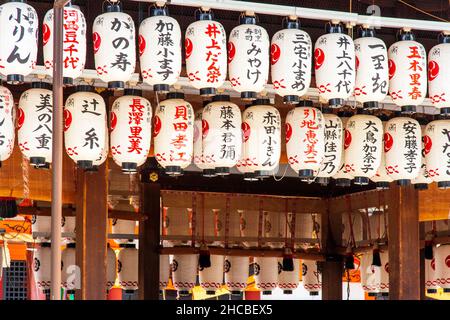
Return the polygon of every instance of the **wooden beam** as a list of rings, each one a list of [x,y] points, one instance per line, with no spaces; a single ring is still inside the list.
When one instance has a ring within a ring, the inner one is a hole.
[[[449,219],[450,215],[450,189],[444,190],[438,189],[436,183],[434,183],[429,185],[427,190],[420,191],[418,194],[419,199],[419,203],[420,221],[427,221],[434,220]]]

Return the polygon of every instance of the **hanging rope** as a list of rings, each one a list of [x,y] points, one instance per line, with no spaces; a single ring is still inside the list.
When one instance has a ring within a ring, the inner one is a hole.
[[[192,202],[191,221],[191,245],[193,247],[195,247],[196,229],[196,224],[197,204],[197,193],[193,192],[195,193],[192,193]]]
[[[415,6],[410,4],[405,1],[401,0],[399,0],[397,1],[421,13],[429,16],[435,19],[445,22],[450,22],[450,21],[446,19],[432,14]]]
[[[260,249],[262,245],[262,241],[263,223],[263,199],[260,199],[259,202],[259,211],[258,230],[258,246]]]
[[[368,236],[369,242],[371,245],[372,241],[371,225],[370,222],[369,211],[368,204],[367,195],[368,194],[364,193],[364,199],[365,211],[368,224]]]

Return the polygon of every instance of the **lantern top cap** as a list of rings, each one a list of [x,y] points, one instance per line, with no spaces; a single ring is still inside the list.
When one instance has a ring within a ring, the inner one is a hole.
[[[166,99],[183,99],[184,101],[185,97],[184,93],[180,92],[169,92],[168,94],[167,92]]]
[[[403,30],[399,30],[397,34],[397,41],[413,41],[415,40],[415,36],[411,31],[411,29],[401,29]]]
[[[202,7],[201,10],[197,10],[195,14],[195,17],[196,21],[209,21],[213,20],[214,16],[212,11],[209,10],[209,8],[206,8]]]
[[[27,3],[27,0],[9,0],[5,2],[10,2],[23,3]]]
[[[49,242],[45,242],[41,243],[40,247],[43,248],[50,248],[51,247],[51,243]]]
[[[122,12],[122,6],[120,2],[121,1],[113,1],[115,2],[109,1],[105,1],[103,5],[103,12],[106,13],[118,12]]]
[[[255,12],[247,11],[244,13],[242,13],[239,19],[239,23],[240,25],[247,24],[256,25],[256,17],[254,13]]]
[[[68,243],[66,246],[66,248],[76,248],[76,243],[74,242],[70,242],[72,243]]]
[[[142,97],[143,93],[143,91],[141,89],[127,88],[124,91],[124,96],[137,96]]]
[[[438,41],[440,44],[445,43],[450,43],[450,32],[442,32],[442,33],[438,35]]]
[[[336,20],[333,20],[333,21],[327,24],[326,27],[326,32],[329,33],[343,33],[344,31],[343,25],[338,21],[336,23]]]
[[[299,101],[299,102],[297,106],[302,107],[313,107],[313,101],[311,100],[303,100]]]
[[[158,3],[156,3],[156,6],[151,7],[150,10],[150,15],[151,17],[158,16],[167,16],[169,15],[169,11],[167,7],[165,6],[158,6]]]
[[[223,94],[219,94],[219,95],[214,96],[212,99],[213,102],[228,101],[230,101],[230,95]]]
[[[136,248],[136,245],[133,243],[123,243],[118,246],[121,248]]]
[[[365,25],[358,29],[358,35],[360,38],[369,37],[374,37],[376,33],[374,28],[367,25]]]
[[[43,89],[52,90],[52,86],[51,84],[46,82],[36,81],[31,83],[31,88],[35,89],[36,88]]]
[[[290,16],[282,20],[282,27],[286,29],[300,29],[300,23],[297,17],[298,16]]]
[[[77,85],[76,88],[76,92],[94,92],[94,87],[90,85]]]

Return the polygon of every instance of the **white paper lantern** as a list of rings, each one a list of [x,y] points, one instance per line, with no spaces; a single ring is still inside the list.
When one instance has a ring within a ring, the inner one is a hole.
[[[101,152],[100,156],[96,159],[93,162],[93,167],[90,169],[85,170],[87,171],[98,172],[98,167],[104,163],[108,158],[109,152],[109,134],[105,134],[104,146],[106,146]],[[140,165],[142,164],[138,164],[138,166]]]
[[[272,82],[276,93],[283,97],[284,102],[289,103],[297,103],[300,97],[306,94],[309,88],[311,80],[312,52],[312,44],[310,36],[304,31],[300,29],[300,24],[298,20],[289,20],[283,22],[283,30],[276,32],[272,38],[271,47],[271,72]]]
[[[202,170],[204,177],[216,177],[215,167],[214,163],[208,159],[205,159],[203,149],[203,130],[207,131],[206,122],[204,127],[203,116],[203,108],[198,110],[195,114],[194,125],[194,133],[193,138],[194,142],[193,147],[193,162],[198,168]]]
[[[80,280],[77,274],[78,267],[76,263],[76,243],[70,243],[65,246],[67,247],[63,249],[61,257],[61,285],[68,291],[73,293],[73,291],[80,288]]]
[[[246,99],[255,99],[257,93],[261,92],[268,80],[269,70],[269,37],[267,32],[263,27],[256,25],[256,16],[241,16],[239,21],[240,25],[234,28],[229,35],[228,50],[228,57],[229,79],[234,90],[241,93],[241,98]]]
[[[351,37],[345,34],[342,25],[338,24],[333,24],[328,27],[328,33],[319,37],[316,42],[314,54],[315,58],[315,68],[316,84],[319,91],[319,97],[328,101],[331,107],[337,107],[343,105],[346,99],[352,95],[355,85],[355,49],[353,41]]]
[[[230,291],[232,295],[238,295],[245,290],[247,284],[249,269],[249,257],[233,256],[227,256],[224,263],[225,283],[227,287]]]
[[[439,44],[435,46],[430,50],[428,60],[428,83],[429,97],[434,106],[439,109],[442,114],[446,114],[450,113],[450,88],[448,84],[450,80],[449,76],[450,72],[450,36],[448,35],[441,34],[439,38]]]
[[[361,114],[351,117],[348,121],[346,126],[344,147],[345,151],[345,163],[346,169],[354,178],[354,183],[363,185],[368,184],[369,180],[376,172],[379,167],[381,160],[381,150],[383,146],[383,132],[382,121],[378,118],[374,116]]]
[[[435,254],[433,259],[425,259],[424,263],[425,265],[425,288],[428,294],[429,293],[437,293],[437,290],[439,287],[437,280],[436,270],[436,266]],[[436,248],[434,246],[432,251],[436,252]]]
[[[114,161],[122,166],[122,171],[126,173],[136,173],[138,165],[143,164],[147,159],[150,148],[152,111],[150,102],[141,96],[141,92],[135,90],[125,89],[125,95],[115,100],[111,110],[111,151]]]
[[[241,148],[241,156],[238,160],[236,164],[236,169],[242,174],[245,181],[257,181],[258,179],[255,175],[250,166],[251,164],[251,161],[248,166],[246,161],[244,151],[246,138],[248,141],[248,135],[250,132],[247,124],[243,122],[241,125],[241,135],[242,139]],[[252,105],[246,105],[244,111],[250,107]],[[247,134],[247,136],[244,135]]]
[[[242,115],[243,153],[243,159],[249,171],[254,173],[256,177],[263,178],[271,175],[274,170],[278,167],[281,153],[281,120],[279,111],[274,107],[270,105],[270,99],[257,99],[253,105],[245,110]]]
[[[11,155],[13,151],[15,138],[14,109],[14,99],[12,93],[6,87],[0,86],[0,119],[2,120],[0,123],[0,165],[1,167],[1,162],[7,160]],[[19,120],[19,129],[20,127],[20,118]]]
[[[125,290],[138,290],[138,251],[134,244],[121,244],[122,249],[120,251],[118,255],[118,278],[120,286]]]
[[[450,293],[450,244],[441,244],[440,246],[436,247],[435,254],[436,281],[438,285],[442,288],[445,293]]]
[[[73,6],[69,4],[64,7],[63,22],[63,70],[64,84],[73,85],[73,80],[81,76],[85,66],[86,60],[86,21],[84,15],[77,6]],[[52,8],[45,15],[43,23],[43,44],[44,64],[48,75],[52,77],[54,61],[53,54],[54,42],[54,12]],[[93,38],[94,46],[94,51],[98,44],[98,40]]]
[[[35,281],[38,288],[40,290],[44,293],[49,293],[51,286],[51,247],[50,243],[43,243],[34,251],[33,266],[33,272]],[[1,248],[3,252],[3,248]]]
[[[112,234],[124,234],[135,235],[136,221],[132,220],[114,219],[112,219]],[[126,243],[130,241],[132,241],[132,239],[127,240],[125,239],[116,239],[114,240],[118,243]]]
[[[196,21],[187,26],[185,39],[186,61],[186,71],[189,81],[193,87],[199,89],[202,96],[210,96],[216,94],[216,89],[223,85],[226,78],[227,70],[227,52],[226,33],[221,23],[213,20],[213,13],[210,11],[200,11],[196,13]]]
[[[327,113],[323,115],[324,121],[324,157],[317,175],[319,183],[328,184],[330,178],[336,175],[341,168],[343,149],[343,127],[342,120],[336,115]]]
[[[105,143],[105,135],[107,134],[106,121],[106,109],[104,99],[98,94],[93,92],[92,86],[78,86],[77,92],[68,97],[64,111],[65,148],[68,155],[75,162],[79,168],[88,169],[92,168],[94,161],[102,156],[104,149],[109,147]]]
[[[182,169],[186,168],[191,163],[193,155],[194,114],[191,104],[184,100],[184,94],[176,92],[167,94],[167,100],[162,101],[157,107],[155,112],[153,133],[154,139],[154,151],[155,157],[159,164],[165,168],[165,172],[170,175],[178,175],[182,174]]]
[[[107,266],[106,273],[106,288],[108,292],[113,286],[114,286],[116,278],[117,264],[117,258],[115,253],[113,249],[108,245],[107,250],[107,255],[106,260],[107,258],[106,268]]]
[[[211,254],[210,257],[211,261],[211,265],[209,268],[205,268],[199,267],[199,279],[201,287],[206,290],[206,294],[211,294],[209,295],[215,294],[216,291],[219,290],[222,285],[223,281],[224,256],[220,255],[215,255]]]
[[[169,86],[175,84],[180,76],[182,65],[181,30],[177,21],[168,15],[168,8],[164,7],[153,7],[151,10],[151,16],[142,22],[139,29],[139,43],[140,65],[143,82],[153,86],[154,91],[165,92],[169,92]]]
[[[163,255],[160,255],[159,278],[159,288],[160,292],[164,290],[168,285],[171,272],[170,256],[165,254],[161,254]]]
[[[254,257],[254,271],[256,287],[261,290],[263,295],[271,295],[273,290],[277,288],[278,282],[278,262],[276,257]]]
[[[282,267],[282,257],[278,261],[278,287],[283,290],[283,294],[292,294],[293,290],[297,289],[300,279],[300,259],[293,259],[294,267],[294,271],[284,271]]]
[[[426,127],[426,135],[424,138],[424,145],[426,162],[428,173],[432,180],[438,183],[438,188],[445,189],[450,187],[450,120],[437,120],[429,123]]]
[[[35,167],[41,167],[52,162],[52,119],[53,101],[51,87],[50,83],[38,82],[32,82],[32,89],[26,90],[21,96],[19,102],[18,144],[22,153],[25,158],[29,159],[31,165]]]
[[[0,73],[5,76],[8,83],[17,84],[24,82],[24,77],[30,74],[36,66],[38,47],[38,16],[36,10],[24,1],[14,0],[16,1],[9,1],[0,6],[0,25],[2,26],[0,30],[0,42],[2,45],[0,51]]]
[[[401,40],[391,45],[388,51],[389,63],[389,93],[394,103],[401,107],[402,113],[411,113],[415,112],[416,106],[420,105],[425,99],[427,91],[427,75],[426,52],[424,46],[414,40],[414,35],[408,31],[399,35]]]
[[[353,115],[350,113],[338,112],[338,116],[339,116],[342,122],[343,131],[342,140],[342,144],[341,163],[338,171],[332,178],[336,181],[336,186],[343,187],[347,187],[351,186],[351,181],[353,180],[353,176],[350,173],[345,166],[345,142],[346,138],[348,139],[348,133],[345,129],[348,119]],[[320,178],[319,181],[320,183]]]
[[[321,290],[322,286],[322,276],[317,267],[316,261],[303,260],[302,269],[302,280],[304,288],[308,291],[311,296],[317,296]]]
[[[51,233],[51,217],[49,216],[41,216],[33,215],[31,221],[31,226],[34,239],[35,238],[40,239],[45,238],[49,238]],[[36,235],[39,234],[39,236]]]
[[[93,27],[93,37],[95,65],[97,74],[101,80],[108,83],[108,87],[112,89],[117,88],[124,88],[125,82],[129,81],[135,70],[136,62],[135,26],[132,17],[122,11],[120,2],[113,3],[109,2],[104,5],[104,13],[100,15],[94,20]]]
[[[237,105],[229,101],[230,97],[227,95],[217,95],[213,98],[213,102],[209,103],[203,110],[202,115],[202,140],[203,158],[205,162],[210,161],[212,162],[217,175],[226,175],[230,173],[230,168],[236,165],[238,160],[241,156],[242,143],[241,128],[242,122],[240,109]]]
[[[70,233],[74,234],[75,233],[76,225],[76,217],[72,216],[64,216],[62,217],[61,226],[61,232],[64,233]]]
[[[356,101],[362,103],[365,109],[378,109],[378,103],[384,100],[388,92],[389,80],[389,71],[386,44],[380,39],[375,37],[375,33],[374,29],[362,29],[361,37],[355,40],[356,68],[356,77],[354,93]]]
[[[377,189],[383,190],[385,189],[389,189],[390,185],[390,183],[394,181],[387,172],[385,164],[386,163],[385,158],[385,146],[384,137],[381,152],[381,157],[380,164],[374,176],[371,177],[370,180],[376,183]],[[388,120],[387,117],[382,116],[384,117],[379,117],[382,121],[382,125],[384,129],[387,122],[382,120],[384,120]]]
[[[433,181],[429,176],[426,164],[425,151],[425,145],[426,127],[425,125],[421,125],[421,134],[422,132],[421,141],[421,167],[418,175],[415,179],[410,182],[414,185],[415,189],[422,190],[424,190],[428,188],[428,184],[432,183]]]
[[[387,295],[389,292],[389,254],[387,250],[383,250],[385,251],[380,252],[380,258],[382,265],[380,268],[380,275],[379,290],[383,295]]]
[[[399,185],[404,185],[409,184],[411,180],[416,178],[419,173],[421,165],[421,127],[417,120],[405,117],[396,117],[386,122],[385,128],[384,139],[385,162],[386,170],[391,178],[397,181]]]
[[[188,295],[190,290],[192,290],[196,284],[196,280],[198,267],[198,255],[194,254],[188,254],[184,255],[173,255],[172,266],[173,285],[178,292],[179,296]]]

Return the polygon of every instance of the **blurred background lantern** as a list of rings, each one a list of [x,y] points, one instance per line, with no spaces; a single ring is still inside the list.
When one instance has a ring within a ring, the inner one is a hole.
[[[205,268],[199,267],[199,281],[202,288],[206,290],[206,294],[210,295],[214,295],[216,292],[222,286],[224,273],[224,256],[220,255],[215,255],[210,255],[211,262],[211,266],[209,268]]]
[[[276,257],[254,257],[254,271],[256,287],[261,290],[263,295],[271,295],[273,290],[277,288],[278,282],[278,262]]]
[[[12,94],[7,87],[0,86],[0,119],[4,119],[0,124],[0,167],[2,162],[8,159],[12,154],[15,142],[15,129],[14,116],[15,112],[14,105],[14,99]],[[18,123],[19,121],[18,129],[20,129],[20,117]],[[20,110],[18,115],[20,116]]]
[[[129,243],[120,244],[121,249],[118,255],[118,278],[120,286],[124,289],[126,293],[134,293],[138,288],[138,250],[135,244]]]
[[[239,295],[246,289],[249,270],[249,258],[241,256],[227,256],[224,261],[225,283],[228,289],[232,295]]]
[[[196,284],[197,273],[198,267],[198,255],[194,254],[187,254],[183,255],[174,255],[172,262],[172,273],[173,285],[178,292],[178,296],[184,296],[188,295],[190,290],[192,290]]]

